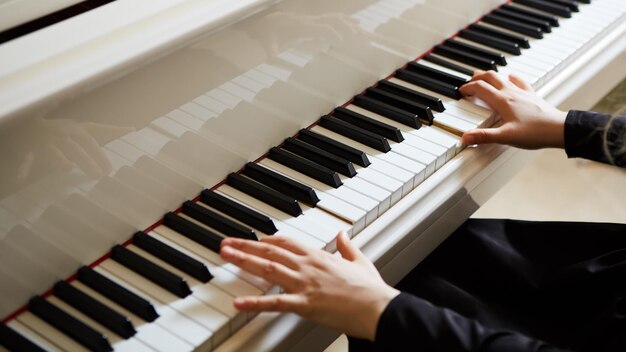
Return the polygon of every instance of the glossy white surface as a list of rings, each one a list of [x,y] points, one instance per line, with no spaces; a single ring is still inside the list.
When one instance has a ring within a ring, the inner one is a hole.
[[[322,1],[288,0],[269,6],[272,1],[153,1],[146,11],[130,11],[129,1],[119,0],[117,7],[91,11],[88,16],[123,15],[125,20],[99,27],[98,32],[80,31],[84,16],[0,47],[0,178],[0,287],[11,289],[0,290],[0,317],[25,304],[30,295],[48,290],[55,280],[69,276],[82,264],[91,263],[117,243],[127,240],[136,229],[143,229],[157,221],[161,216],[236,170],[340,104],[474,20],[502,1],[408,0],[368,1]],[[497,168],[508,163],[517,166],[514,150],[504,148],[481,148],[464,151],[424,181],[420,170],[395,172],[383,185],[392,193],[402,186],[403,201],[392,195],[389,209],[355,239],[380,266],[390,263],[400,247],[420,237],[426,244],[418,250],[423,256],[446,236],[445,230],[464,218],[516,169]],[[259,339],[274,349],[290,331],[278,327]],[[471,206],[458,210],[443,227],[435,228],[435,218],[446,214],[463,200]],[[172,234],[171,240],[211,262],[215,258]],[[67,41],[59,39],[60,45],[34,45],[52,38],[63,38],[61,30],[75,30]],[[616,38],[587,53],[590,63]],[[433,140],[446,139],[447,156],[454,147],[446,136],[434,134]],[[387,168],[381,166],[368,179],[380,178]],[[222,268],[226,283],[235,275]],[[556,94],[556,86],[541,92],[545,95]],[[600,3],[620,4],[619,0],[596,0]],[[259,324],[254,322],[240,334],[244,335]],[[553,78],[565,83],[572,74]],[[624,33],[623,27],[614,27],[612,33]],[[325,245],[314,235],[310,241]],[[238,344],[228,341],[225,350]],[[501,171],[503,178],[489,178]]]

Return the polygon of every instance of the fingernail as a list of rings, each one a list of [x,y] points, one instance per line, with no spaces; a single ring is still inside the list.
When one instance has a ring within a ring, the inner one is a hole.
[[[462,138],[462,143],[466,145],[471,145],[476,144],[476,140],[475,136],[469,135],[464,135]]]
[[[220,254],[227,255],[227,256],[231,256],[235,253],[234,252],[232,248],[228,246],[225,246],[220,249]]]

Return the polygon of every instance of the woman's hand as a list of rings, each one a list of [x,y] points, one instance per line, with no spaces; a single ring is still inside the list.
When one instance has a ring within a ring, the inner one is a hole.
[[[535,149],[549,147],[564,148],[564,124],[566,113],[555,108],[536,95],[531,86],[515,75],[510,75],[508,80],[493,71],[476,71],[471,81],[460,88],[461,93],[470,99],[474,97],[482,100],[501,116],[501,121],[495,126],[491,128],[477,129],[466,132],[462,138],[462,143],[468,145],[472,144],[495,143],[506,144],[526,149]]]
[[[304,246],[293,240],[280,236],[266,236],[260,242],[229,238],[222,240],[221,257],[243,269],[283,288],[286,293],[274,295],[243,297],[236,298],[234,304],[237,309],[251,311],[267,311],[294,312],[305,318],[342,331],[351,336],[374,340],[379,319],[387,304],[400,292],[385,283],[372,263],[357,248],[353,246],[345,233],[341,232],[337,237],[337,245],[340,256]]]

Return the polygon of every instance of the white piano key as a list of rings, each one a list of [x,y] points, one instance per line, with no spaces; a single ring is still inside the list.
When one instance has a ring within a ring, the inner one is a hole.
[[[230,271],[238,276],[244,280],[255,286],[265,292],[272,286],[269,283],[256,276],[250,274],[240,269],[236,266],[221,259],[218,253],[211,252],[211,256],[210,260],[217,265],[219,265],[225,269]],[[219,235],[219,231],[212,229],[199,221],[188,216],[186,214],[180,213],[179,216],[190,222],[214,232]]]
[[[277,80],[276,78],[272,77],[257,69],[253,69],[246,72],[245,76],[263,85],[267,88],[272,86]]]
[[[528,73],[532,73],[536,75],[542,75],[546,73],[547,69],[545,68],[546,64],[542,64],[542,61],[530,60],[518,60],[527,56],[527,52],[522,52],[525,54],[518,56],[504,52],[498,49],[494,48],[463,38],[459,37],[454,37],[457,41],[471,45],[475,47],[490,51],[495,52],[504,56],[507,62],[507,67],[514,69],[520,68],[521,69]]]
[[[226,105],[231,108],[233,108],[243,100],[223,90],[216,88],[206,93],[206,95]]]
[[[175,334],[186,341],[190,343],[195,347],[199,347],[208,342],[212,341],[213,333],[207,326],[205,314],[212,316],[215,312],[210,308],[199,301],[194,296],[189,296],[183,299],[174,295],[129,269],[111,259],[107,259],[93,269],[104,275],[108,273],[110,278],[118,283],[122,282],[127,286],[131,286],[140,291],[142,296],[151,301],[160,317],[162,323],[167,324],[168,328]]]
[[[391,192],[380,187],[376,184],[368,181],[361,177],[355,177],[349,178],[342,175],[340,177],[343,183],[342,187],[346,187],[358,192],[376,201],[378,205],[378,210],[379,214],[384,213],[391,205]],[[382,177],[385,176],[378,174]]]
[[[48,341],[59,349],[66,351],[88,351],[85,347],[79,344],[66,335],[28,311],[17,316],[16,320]]]
[[[367,154],[371,164],[367,168],[372,168],[403,183],[403,187],[402,195],[407,195],[414,187],[416,174],[390,162],[379,156],[384,153],[378,151],[324,128],[320,126],[315,126],[310,130],[362,151]]]
[[[139,340],[133,338],[125,339],[117,335],[107,328],[58,298],[55,296],[50,296],[45,299],[51,303],[85,324],[95,330],[106,335],[109,342],[115,351],[126,351],[130,352],[137,351],[154,351]]]
[[[328,226],[321,225],[308,218],[306,212],[296,218],[268,205],[255,198],[237,190],[227,185],[221,185],[217,191],[266,215],[273,219],[273,220],[280,232],[279,224],[283,223],[319,240],[323,242],[326,247],[328,244],[327,239],[332,239],[338,229],[334,229]]]
[[[208,120],[213,118],[217,116],[217,114],[211,110],[208,109],[197,103],[193,102],[190,102],[180,106],[178,110],[181,110],[192,116],[205,122]]]
[[[477,126],[481,126],[492,123],[490,120],[491,114],[484,116],[478,115],[470,111],[460,109],[458,106],[452,105],[447,105],[444,113],[435,114],[435,120],[442,114],[452,116],[461,119]]]
[[[167,116],[162,116],[150,122],[152,127],[162,133],[168,134],[172,137],[176,138],[180,138],[188,129],[184,126]]]
[[[257,93],[268,86],[263,85],[252,79],[244,75],[240,75],[240,76],[233,78],[232,81],[237,84],[251,90],[256,93]]]
[[[437,70],[446,73],[463,79],[470,80],[472,77],[465,74],[448,68],[431,62],[423,59],[421,59],[416,62],[424,66],[426,66]],[[459,37],[455,37],[455,39],[460,39]]]
[[[413,160],[421,164],[426,168],[424,172],[425,178],[428,177],[434,173],[436,168],[436,162],[437,158],[433,155],[423,151],[410,145],[407,143],[395,143],[391,144],[392,150],[399,154],[404,156],[409,159]]]
[[[440,145],[413,133],[418,130],[414,130],[408,133],[403,133],[404,139],[403,143],[410,145],[427,153],[436,157],[435,164],[436,169],[438,169],[442,166],[449,160],[447,157],[448,149]]]
[[[265,158],[259,162],[259,164],[281,174],[313,188],[321,201],[316,206],[326,210],[351,223],[356,230],[355,232],[359,232],[360,223],[368,212],[375,211],[377,204],[373,204],[361,198],[359,194],[356,194],[352,191],[339,191],[342,187],[337,189],[322,183],[299,172],[283,165],[270,159]],[[335,195],[338,191],[342,195]],[[363,201],[367,203],[358,204]]]
[[[61,351],[59,347],[56,346],[28,327],[17,320],[13,319],[7,323],[7,327],[8,326],[26,338],[31,342],[43,349],[52,352]]]
[[[491,111],[483,107],[477,105],[465,99],[456,100],[452,98],[445,96],[424,88],[417,86],[405,81],[395,78],[390,78],[389,81],[424,94],[426,94],[439,99],[443,102],[444,106],[446,109],[450,106],[456,106],[460,109],[472,112],[480,116],[487,117],[491,115]],[[446,110],[442,113],[432,111],[434,115],[445,114]]]
[[[312,208],[304,204],[299,203],[304,215],[306,215],[306,224],[302,224],[307,227],[307,224],[314,226],[318,228],[315,232],[317,237],[314,238],[318,241],[306,244],[317,248],[325,248],[330,251],[334,250],[334,240],[338,231],[343,230],[350,234],[352,230],[351,224],[317,208]],[[226,215],[200,202],[199,204],[227,217],[230,218]],[[259,238],[267,235],[254,230]],[[302,241],[302,234],[298,234],[295,238]],[[324,243],[319,247],[318,240]],[[237,220],[231,218],[234,222],[238,222]],[[289,229],[282,228],[284,230],[289,231]],[[243,226],[248,227],[244,223]],[[284,234],[279,231],[279,234]]]
[[[255,93],[245,88],[235,84],[231,82],[226,82],[220,86],[221,89],[237,97],[239,97],[249,102],[253,100],[255,95]]]
[[[245,322],[245,315],[238,312],[233,306],[234,297],[229,295],[215,287],[209,284],[205,284],[186,274],[168,263],[130,243],[126,248],[149,260],[163,268],[185,279],[192,292],[191,295],[211,308],[209,315],[203,316],[203,325],[210,329],[214,334],[213,340],[216,344],[222,341],[229,335],[230,329],[229,321],[234,318],[238,318],[238,324]],[[229,313],[224,313],[225,309]],[[227,309],[219,307],[228,307]]]
[[[327,244],[326,249],[333,252],[336,248],[335,239],[338,232],[342,230],[351,235],[352,235],[354,229],[351,224],[319,208],[313,208],[306,205],[302,205],[303,210],[310,219],[317,222],[323,224],[328,230],[329,228],[330,239],[329,241],[323,240]]]
[[[182,235],[164,226],[159,226],[153,231],[149,232],[150,235],[187,255],[205,264],[213,276],[210,282],[210,284],[215,286],[233,296],[253,296],[262,295],[263,291],[237,276],[237,275],[212,262],[207,258],[207,254],[213,252]]]
[[[230,108],[229,106],[213,98],[206,95],[202,95],[192,100],[196,103],[218,114],[222,113]]]
[[[276,235],[280,235],[295,239],[309,246],[315,248],[322,249],[327,245],[316,238],[303,234],[297,230],[283,223],[282,231],[279,227]],[[214,208],[213,208],[206,204],[199,202],[198,204],[211,210],[233,221],[242,225],[242,226],[250,228],[248,225]],[[344,230],[350,234],[352,230],[347,223],[333,217],[334,219],[339,220],[342,225],[337,225],[337,229],[343,226],[349,226]],[[256,229],[253,229],[258,239],[262,239],[261,238],[269,235],[260,231]],[[238,202],[234,198],[233,201]],[[243,203],[237,202],[243,205]]]
[[[437,140],[438,144],[432,142],[430,138],[424,138],[424,133],[420,133],[419,131],[424,129],[437,128],[423,125],[418,129],[411,127],[377,114],[365,111],[369,117],[381,122],[397,128],[401,131],[404,138],[403,142],[419,149],[437,157],[437,168],[441,167],[446,161],[451,159],[456,154],[456,141],[447,139],[443,141],[439,137]],[[394,144],[396,142],[390,142],[390,144]]]
[[[129,318],[137,333],[131,338],[139,340],[156,351],[165,352],[175,350],[181,350],[192,349],[191,345],[171,333],[167,330],[167,326],[161,326],[161,321],[158,317],[154,322],[147,322],[87,286],[78,281],[74,281],[70,284],[79,289],[113,310]]]
[[[368,182],[374,185],[376,185],[389,192],[390,192],[390,206],[391,206],[398,202],[402,197],[403,183],[376,170],[370,167],[366,168],[358,166],[354,166],[357,172],[359,177]]]
[[[448,160],[455,155],[462,147],[458,136],[446,131],[433,126],[422,126],[419,130],[412,132],[414,134],[420,137],[431,141],[444,147],[448,149],[448,154],[451,154],[451,156]]]

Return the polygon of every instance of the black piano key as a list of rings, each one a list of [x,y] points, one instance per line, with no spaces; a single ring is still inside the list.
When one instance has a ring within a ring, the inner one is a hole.
[[[524,8],[519,7],[508,4],[503,4],[500,8],[504,9],[510,12],[518,13],[526,16],[547,22],[553,27],[559,27],[560,25],[558,17],[544,13],[540,13],[536,11],[528,10]]]
[[[342,182],[339,176],[336,172],[316,163],[280,148],[271,148],[268,156],[270,159],[319,181],[332,187],[337,188],[341,186]]]
[[[277,229],[274,223],[269,217],[219,194],[210,190],[203,190],[200,197],[200,201],[242,222],[247,225],[259,230],[266,234],[270,235],[276,233]]]
[[[562,17],[569,18],[571,17],[571,9],[566,6],[556,4],[538,0],[513,0],[513,2],[540,10],[557,15]]]
[[[502,66],[506,66],[507,64],[505,57],[501,54],[493,51],[477,47],[474,45],[468,44],[455,39],[448,39],[444,41],[444,46],[448,46],[462,51],[466,53],[474,55],[495,61],[496,64]]]
[[[430,90],[443,95],[457,100],[461,98],[461,95],[458,87],[431,79],[425,76],[417,74],[413,72],[404,69],[400,69],[395,72],[395,77],[416,85]]]
[[[542,0],[542,2],[547,2],[552,3],[563,6],[569,8],[571,12],[579,12],[579,7],[577,3],[577,1],[571,0]]]
[[[121,306],[148,322],[156,320],[159,316],[154,307],[150,302],[123,287],[106,277],[88,267],[84,266],[78,270],[77,280],[84,284]]]
[[[64,281],[59,281],[54,286],[54,295],[92,319],[98,322],[123,338],[128,339],[137,333],[129,318],[122,315]]]
[[[385,104],[400,110],[401,111],[409,112],[410,116],[404,113],[400,114],[393,112],[387,112],[384,107],[373,107],[380,111],[379,114],[386,116],[396,121],[407,125],[414,128],[419,128],[422,123],[416,124],[414,122],[415,117],[427,121],[428,125],[432,124],[434,116],[431,110],[428,106],[418,103],[384,90],[377,88],[368,88],[365,93],[365,97],[374,100],[374,102]],[[368,105],[368,102],[363,102],[364,105]],[[405,122],[403,121],[409,121],[409,125]],[[410,119],[406,120],[408,116]],[[398,116],[395,118],[392,116]]]
[[[453,75],[425,65],[415,62],[409,62],[406,68],[410,71],[418,73],[440,81],[459,87],[463,85],[468,82],[467,80],[458,76]]]
[[[298,139],[315,146],[321,149],[345,159],[363,167],[369,166],[370,162],[366,153],[357,149],[314,132],[305,129],[301,129],[296,137]]]
[[[209,209],[191,201],[187,201],[183,203],[182,209],[182,213],[216,230],[229,237],[236,237],[251,240],[257,240],[257,237],[254,231]]]
[[[399,108],[398,107],[371,96],[358,95],[354,97],[352,104],[360,107],[378,114],[413,128],[417,128],[421,127],[420,118],[427,120],[430,124],[433,118],[432,113],[428,107],[414,103],[412,103],[424,110],[422,111],[421,116],[415,113]]]
[[[500,27],[535,38],[539,39],[543,38],[543,31],[537,26],[526,24],[504,17],[491,14],[483,16],[482,21]]]
[[[295,199],[284,194],[269,187],[259,183],[241,175],[234,173],[230,173],[227,178],[227,184],[238,190],[251,196],[293,216],[296,217],[302,214],[302,211],[299,204]]]
[[[250,162],[246,164],[246,165],[242,173],[258,182],[266,185],[294,198],[299,201],[314,206],[320,201],[314,189],[290,178],[284,176],[269,169]]]
[[[400,130],[397,128],[350,110],[342,107],[338,107],[333,111],[332,116],[339,119],[352,124],[396,142],[402,142],[404,138]]]
[[[467,65],[475,67],[484,70],[492,70],[497,71],[497,65],[495,60],[490,59],[465,52],[462,50],[451,47],[448,45],[444,45],[440,44],[434,47],[433,52],[437,54],[451,59],[456,60]]]
[[[351,178],[357,174],[353,164],[347,160],[334,155],[330,153],[294,138],[287,138],[282,146],[282,148],[294,153],[339,173]]]
[[[457,64],[441,58],[433,55],[429,54],[422,58],[427,61],[431,62],[458,72],[469,76],[473,76],[475,70],[472,70]]]
[[[40,296],[35,296],[29,302],[29,310],[38,317],[45,321],[66,335],[82,345],[93,351],[113,351],[112,347],[104,334],[93,329],[56,306],[48,302]]]
[[[540,27],[544,33],[549,33],[552,31],[550,23],[547,21],[542,20],[525,15],[503,9],[495,9],[492,13],[496,15],[504,17],[530,25]]]
[[[521,55],[521,48],[517,43],[500,39],[495,37],[490,36],[470,29],[466,29],[459,32],[459,36],[466,39],[477,43],[515,55]]]
[[[577,2],[587,4],[591,4],[591,0],[576,0]]]
[[[168,212],[164,217],[163,222],[164,225],[174,230],[205,247],[217,253],[220,251],[220,245],[223,238],[209,230],[186,219],[172,212]]]
[[[440,112],[446,111],[441,99],[428,95],[389,81],[385,80],[380,80],[376,86],[379,89],[421,104],[427,106],[432,110]]]
[[[4,324],[0,324],[0,346],[4,347],[10,351],[39,352],[45,352],[45,350],[41,348],[14,330]]]
[[[182,298],[191,294],[191,290],[184,278],[178,276],[131,251],[119,245],[115,245],[111,251],[111,259],[119,263],[168,291]]]
[[[496,37],[505,40],[514,42],[520,45],[520,47],[528,49],[530,48],[530,44],[527,38],[514,34],[505,32],[492,28],[479,24],[471,24],[468,28],[476,31]]]
[[[323,116],[320,121],[319,125],[325,128],[361,143],[377,150],[384,152],[389,152],[391,148],[386,138],[356,126],[344,121],[326,116]]]
[[[136,232],[133,237],[133,244],[151,254],[170,264],[175,267],[201,282],[206,283],[210,281],[213,277],[206,266],[206,265],[198,261],[160,241],[155,238],[148,235],[143,232]]]

